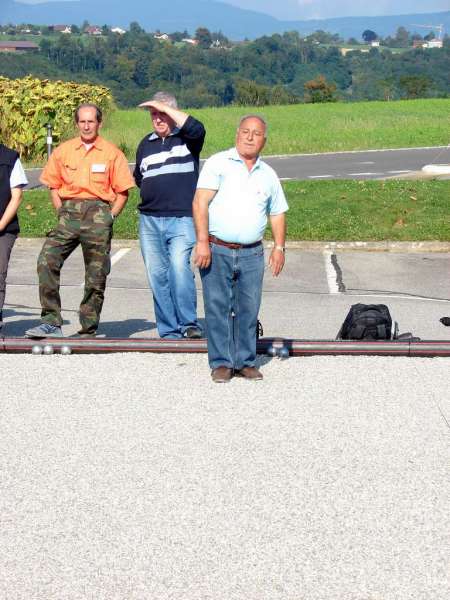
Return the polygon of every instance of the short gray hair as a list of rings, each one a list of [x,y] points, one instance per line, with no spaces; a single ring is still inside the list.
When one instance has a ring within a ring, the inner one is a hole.
[[[152,100],[162,102],[166,104],[170,107],[176,109],[178,108],[176,97],[172,94],[168,92],[164,91],[158,91],[153,95]]]
[[[258,120],[263,124],[264,128],[264,135],[265,139],[267,137],[268,127],[267,121],[265,119],[262,115],[250,113],[245,115],[241,117],[239,121],[238,128],[239,129],[241,128],[242,124],[245,120],[253,118]]]
[[[77,124],[79,120],[79,112],[81,109],[90,108],[94,109],[96,112],[96,118],[98,123],[101,123],[102,121],[103,116],[101,108],[97,105],[93,103],[83,103],[78,106],[74,112],[74,119]]]

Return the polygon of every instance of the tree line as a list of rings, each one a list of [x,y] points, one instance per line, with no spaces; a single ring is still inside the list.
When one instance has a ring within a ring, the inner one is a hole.
[[[255,40],[232,44],[220,33],[211,33],[204,27],[196,31],[197,46],[181,42],[187,32],[175,32],[169,40],[160,40],[142,29],[137,22],[123,35],[115,34],[105,27],[101,36],[70,35],[62,34],[41,37],[39,55],[2,55],[0,74],[12,78],[30,74],[41,77],[100,83],[110,88],[118,104],[124,107],[134,106],[151,95],[157,89],[162,88],[174,93],[182,105],[195,108],[204,106],[286,104],[290,103],[371,100],[388,100],[424,97],[448,97],[450,93],[450,43],[447,37],[442,48],[427,49],[417,48],[395,53],[385,48],[357,48],[343,55],[335,37],[322,31],[304,38],[294,31],[262,37]]]

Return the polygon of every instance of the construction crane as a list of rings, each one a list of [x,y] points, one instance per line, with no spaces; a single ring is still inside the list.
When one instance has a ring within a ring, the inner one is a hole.
[[[435,31],[438,31],[438,35],[437,39],[441,41],[442,41],[444,29],[444,25],[443,24],[437,25],[427,25],[417,24],[413,24],[410,26],[417,27],[428,29]]]

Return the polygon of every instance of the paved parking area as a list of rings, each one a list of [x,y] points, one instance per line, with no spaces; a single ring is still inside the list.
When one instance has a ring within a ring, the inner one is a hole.
[[[449,329],[439,323],[439,318],[450,314],[450,253],[429,253],[342,251],[304,251],[289,247],[285,270],[279,278],[272,278],[268,271],[265,278],[262,307],[260,314],[266,336],[279,336],[303,339],[334,339],[351,304],[358,302],[387,304],[401,331],[410,331],[424,339],[450,339]],[[113,266],[109,281],[99,334],[111,337],[139,337],[156,336],[152,301],[140,252],[136,242],[114,241],[112,256]],[[42,242],[38,240],[19,240],[14,249],[9,271],[5,312],[5,336],[21,336],[27,328],[38,323],[40,311],[36,271],[36,261]],[[64,333],[71,336],[78,328],[77,311],[82,295],[84,272],[81,252],[76,250],[63,267],[61,292],[64,311]],[[200,281],[197,274],[199,313],[203,317]]]

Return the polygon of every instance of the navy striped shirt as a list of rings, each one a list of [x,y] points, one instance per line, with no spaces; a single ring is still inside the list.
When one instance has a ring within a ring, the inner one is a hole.
[[[199,173],[199,158],[205,138],[205,130],[203,124],[190,115],[181,128],[174,128],[170,134],[164,139],[153,133],[142,140],[137,148],[134,176],[137,185],[140,189],[141,201],[137,209],[142,213],[158,217],[177,217],[192,216],[192,204]]]

